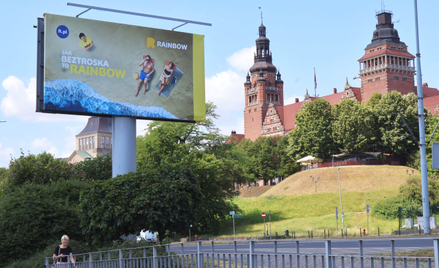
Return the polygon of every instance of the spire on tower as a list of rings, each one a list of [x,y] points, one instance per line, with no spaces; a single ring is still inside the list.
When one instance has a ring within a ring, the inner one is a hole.
[[[263,15],[261,7],[259,7],[259,10],[261,10],[261,26],[263,23]]]

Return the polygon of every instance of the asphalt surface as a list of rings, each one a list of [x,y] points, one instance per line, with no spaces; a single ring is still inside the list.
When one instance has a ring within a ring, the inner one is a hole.
[[[299,252],[302,254],[319,254],[325,252],[325,240],[321,239],[316,239],[312,241],[308,240],[279,240],[277,243],[277,253],[281,254],[296,253],[296,241],[299,241]],[[429,238],[393,238],[395,246],[395,251],[402,251],[424,249],[433,249],[433,238]],[[332,254],[347,254],[356,255],[360,254],[360,244],[359,239],[331,239],[331,244]],[[391,242],[389,237],[385,239],[363,239],[363,254],[368,255],[374,255],[391,252]],[[256,254],[273,254],[275,251],[275,242],[272,240],[268,241],[255,241],[255,245],[254,250]],[[214,252],[220,254],[235,254],[233,241],[214,241]],[[237,241],[237,254],[249,252],[249,241]],[[197,253],[197,245],[194,243],[183,243],[183,253]],[[212,252],[211,242],[203,242],[201,251],[207,253]],[[182,252],[181,245],[174,245],[171,245],[171,251],[178,253]]]

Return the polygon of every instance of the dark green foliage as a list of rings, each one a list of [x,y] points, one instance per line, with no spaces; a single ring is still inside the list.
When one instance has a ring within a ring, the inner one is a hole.
[[[392,198],[386,199],[375,205],[372,211],[372,216],[391,220],[398,219],[398,211],[399,207],[407,209],[405,210],[401,210],[401,217],[406,218],[410,217],[413,218],[422,215],[422,210],[417,209],[422,205],[414,200],[409,200],[405,199],[400,195],[399,195]]]
[[[372,111],[364,105],[356,101],[349,99],[343,99],[340,103],[333,106],[332,109],[332,113],[334,118],[333,125],[333,139],[337,146],[339,151],[347,153],[354,153],[368,151],[370,145],[374,136],[373,129],[375,122]]]
[[[336,149],[333,139],[332,129],[333,125],[333,117],[330,103],[324,99],[318,98],[313,101],[305,105],[296,116],[296,123],[297,127],[290,132],[289,146],[288,150],[291,157],[298,159],[307,155],[311,155],[316,157],[323,158],[328,157],[334,153]]]
[[[59,159],[55,159],[51,154],[45,152],[35,155],[30,154],[25,156],[23,152],[21,152],[21,156],[16,159],[11,159],[9,167],[10,174],[9,178],[5,184],[5,188],[6,192],[10,192],[14,188],[28,183],[45,184],[58,180],[69,179],[74,175],[75,171],[67,162]]]
[[[97,245],[118,239],[123,234],[137,233],[142,229],[154,231],[158,231],[161,239],[167,229],[182,233],[190,223],[195,221],[199,213],[197,209],[203,194],[197,179],[198,175],[190,169],[177,166],[169,166],[168,168],[158,171],[131,173],[116,177],[109,180],[96,182],[83,192],[81,196],[80,215],[83,231],[87,239]]]
[[[418,149],[413,138],[409,133],[406,126],[398,113],[393,112],[398,110],[402,115],[412,131],[417,140],[419,137],[419,129],[417,113],[417,98],[415,94],[410,94],[402,96],[398,91],[391,91],[382,97],[381,101],[374,107],[374,112],[377,118],[376,131],[379,136],[376,151],[384,152],[397,155],[405,155],[412,151]]]
[[[110,152],[109,154],[91,159],[87,159],[74,165],[74,170],[75,168],[76,174],[75,175],[77,179],[90,181],[97,180],[106,180],[112,178],[112,155]]]
[[[292,158],[297,159],[310,155],[321,158],[326,158],[335,153],[352,153],[368,151],[382,152],[394,155],[407,155],[418,149],[414,138],[410,135],[408,130],[400,116],[397,112],[400,112],[408,124],[417,140],[419,136],[417,110],[417,97],[413,94],[402,95],[396,91],[392,91],[383,96],[378,93],[374,94],[366,105],[346,98],[331,108],[328,102],[322,99],[317,99],[305,105],[296,116],[296,127],[290,133],[288,152]],[[428,120],[426,127],[429,128]]]
[[[246,161],[243,163],[245,171],[249,174],[249,181],[255,181],[261,178],[266,182],[272,179],[280,177],[286,177],[292,174],[298,170],[296,162],[287,154],[288,137],[274,136],[276,137],[260,137],[253,142],[245,139],[237,146],[247,154]]]
[[[409,178],[406,183],[400,187],[400,192],[397,196],[385,200],[379,203],[373,208],[372,215],[386,219],[394,219],[398,217],[398,207],[404,208],[406,210],[401,210],[402,218],[421,216],[423,211],[419,209],[422,205],[422,199],[421,180],[420,176],[413,175]],[[429,180],[429,197],[430,207],[435,208],[439,203],[439,180],[434,178]]]
[[[0,265],[14,260],[25,259],[31,256],[36,252],[43,249],[55,239],[60,239],[63,234],[68,234],[72,239],[81,240],[82,236],[81,228],[79,227],[78,208],[77,209],[80,191],[86,187],[86,182],[61,180],[46,184],[26,183],[20,187],[16,187],[13,192],[0,199]]]
[[[4,168],[0,168],[0,198],[3,197],[4,193],[5,190],[6,192],[6,186],[9,180],[10,174],[10,173],[9,169]]]
[[[51,239],[56,242],[50,242],[48,246],[43,250],[33,254],[32,256],[24,260],[15,261],[8,264],[5,268],[24,268],[22,267],[31,268],[46,268],[45,263],[45,257],[49,257],[52,256],[54,251],[57,246],[61,244],[59,239]],[[74,254],[85,253],[94,251],[98,250],[96,248],[86,244],[86,243],[70,239],[69,244],[72,249]],[[52,264],[52,259],[50,259],[49,264]]]

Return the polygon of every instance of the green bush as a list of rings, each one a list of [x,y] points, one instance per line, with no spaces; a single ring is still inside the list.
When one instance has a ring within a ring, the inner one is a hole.
[[[401,207],[401,218],[413,218],[422,215],[422,211],[418,209],[421,205],[420,203],[414,200],[404,199],[402,195],[399,195],[394,197],[386,199],[382,201],[375,205],[372,211],[372,216],[381,218],[382,219],[396,219],[399,217],[398,212],[399,207]]]
[[[31,268],[46,268],[44,264],[45,264],[45,257],[49,257],[52,256],[57,245],[60,245],[60,241],[56,242],[53,240],[45,249],[41,251],[36,253],[26,260],[22,260],[9,263],[5,268],[24,268],[22,267]],[[70,239],[69,243],[69,247],[70,245],[74,254],[85,253],[95,251],[97,251],[97,249],[93,247],[86,244],[86,243]],[[52,260],[50,260],[48,264],[52,264]]]
[[[20,187],[16,187],[14,191],[0,199],[0,267],[10,262],[29,258],[36,252],[42,250],[55,240],[59,240],[63,234],[68,234],[73,240],[82,240],[82,234],[79,220],[78,203],[80,191],[87,186],[87,182],[77,181],[66,181],[63,180],[42,185],[33,183],[26,183]]]

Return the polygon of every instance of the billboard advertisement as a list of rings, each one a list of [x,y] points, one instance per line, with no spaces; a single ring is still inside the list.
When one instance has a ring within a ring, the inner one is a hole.
[[[128,116],[149,119],[183,121],[205,121],[204,58],[204,36],[199,35],[92,20],[48,14],[44,14],[44,21],[44,84],[42,89],[38,86],[37,111],[44,112],[74,114],[118,116]]]

